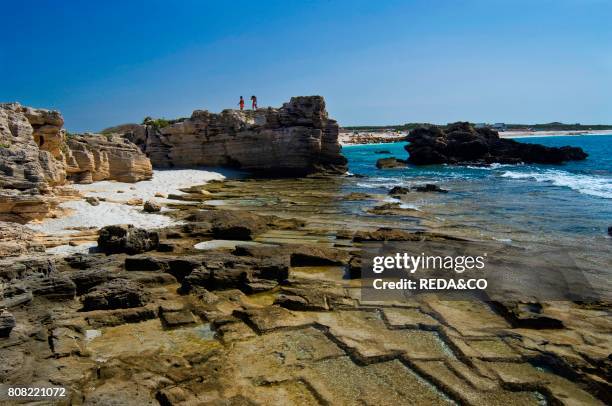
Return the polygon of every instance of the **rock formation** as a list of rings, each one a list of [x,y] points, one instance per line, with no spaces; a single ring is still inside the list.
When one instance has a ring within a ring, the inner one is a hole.
[[[140,125],[125,125],[109,129],[104,132],[120,132],[141,148],[149,157],[155,167],[225,166],[247,170],[268,172],[275,176],[300,175],[323,172],[334,173],[346,173],[346,160],[340,153],[341,148],[338,142],[338,123],[328,117],[324,99],[319,96],[305,97],[294,97],[279,109],[271,108],[249,111],[224,110],[219,115],[196,109],[189,118],[170,121],[168,125],[160,127],[153,121]]]
[[[410,142],[405,148],[409,153],[408,162],[417,165],[437,164],[476,163],[480,164],[503,163],[512,164],[521,163],[532,163],[555,164],[570,160],[583,160],[588,156],[581,148],[565,146],[560,148],[548,147],[542,145],[522,143],[513,140],[500,138],[497,132],[488,128],[475,128],[467,122],[458,122],[450,125],[445,129],[434,126],[417,128],[410,132],[406,140]]]
[[[152,178],[152,168],[150,160],[143,154],[137,146],[125,139],[117,136],[84,135],[82,136],[68,137],[66,143],[68,147],[67,166],[66,170],[69,179],[77,183],[89,183],[102,180],[115,180],[121,182],[134,182]]]
[[[23,223],[33,219],[40,219],[46,216],[57,204],[54,198],[53,187],[63,185],[68,181],[83,183],[107,179],[129,182],[147,179],[152,176],[151,164],[144,154],[135,146],[128,141],[119,137],[106,137],[94,135],[67,137],[63,125],[63,118],[59,112],[22,106],[17,103],[0,104],[0,220],[5,220]]]

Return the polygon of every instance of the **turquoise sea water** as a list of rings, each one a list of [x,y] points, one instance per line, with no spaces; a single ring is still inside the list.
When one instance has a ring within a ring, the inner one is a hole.
[[[612,243],[607,235],[607,228],[612,225],[612,135],[592,135],[588,136],[566,136],[521,138],[516,141],[543,144],[549,146],[571,145],[583,148],[590,156],[584,161],[571,162],[561,165],[495,165],[485,168],[439,165],[380,170],[375,167],[376,159],[392,156],[404,159],[409,155],[404,148],[405,143],[383,144],[344,147],[343,152],[349,161],[349,171],[354,174],[365,175],[357,183],[359,191],[373,193],[384,193],[393,186],[402,185],[406,186],[424,183],[436,183],[451,192],[445,195],[425,193],[410,198],[410,206],[431,214],[448,227],[468,227],[477,232],[502,241],[546,242],[551,243],[562,240],[571,245],[595,243],[606,247]],[[385,149],[390,153],[374,153]]]

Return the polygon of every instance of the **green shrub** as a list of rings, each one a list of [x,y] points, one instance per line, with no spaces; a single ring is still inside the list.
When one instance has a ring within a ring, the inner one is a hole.
[[[156,128],[161,128],[166,127],[170,125],[170,121],[163,118],[154,119],[148,116],[143,119],[142,124],[146,125],[150,125]]]

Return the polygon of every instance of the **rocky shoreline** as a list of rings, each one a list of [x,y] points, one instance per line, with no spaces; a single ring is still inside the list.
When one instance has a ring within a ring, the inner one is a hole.
[[[78,405],[140,404],[181,405],[206,404],[441,404],[610,404],[610,303],[605,301],[538,301],[521,298],[523,286],[514,286],[515,300],[486,297],[452,300],[432,293],[401,301],[367,301],[362,296],[362,261],[369,244],[396,242],[413,250],[452,252],[470,247],[498,247],[499,243],[451,226],[446,228],[435,214],[414,209],[409,203],[426,193],[442,199],[453,193],[432,184],[390,188],[383,194],[353,192],[359,178],[337,175],[346,171],[346,160],[340,155],[335,122],[327,117],[322,98],[295,98],[284,107],[255,113],[224,112],[218,115],[195,111],[191,118],[158,128],[152,124],[112,130],[117,134],[71,138],[63,134],[58,114],[38,111],[56,124],[43,132],[28,116],[34,114],[13,105],[0,111],[6,119],[2,135],[14,137],[4,153],[3,197],[9,189],[20,196],[32,187],[43,201],[59,194],[67,181],[90,182],[105,179],[135,181],[150,174],[149,157],[154,166],[212,163],[265,172],[272,169],[310,176],[297,177],[228,179],[208,178],[174,193],[138,201],[139,215],[167,217],[170,225],[155,228],[123,224],[79,229],[67,235],[44,235],[16,222],[0,222],[0,382],[7,385],[60,386],[67,388],[68,397],[53,404]],[[499,259],[529,273],[543,269],[532,249],[499,250]],[[195,138],[203,148],[232,148],[219,162],[195,148],[191,157],[185,151]],[[90,248],[79,253],[51,255],[44,248],[64,244]],[[109,204],[90,191],[88,206]],[[37,142],[35,134],[56,134],[57,141]],[[17,171],[18,158],[24,158],[34,172]],[[7,210],[5,216],[25,220],[23,213]],[[122,166],[125,159],[140,163]],[[44,172],[54,164],[57,172]]]
[[[184,224],[148,231],[131,227],[106,227],[98,235],[98,253],[54,257],[40,253],[40,248],[21,246],[22,256],[2,261],[0,277],[4,283],[0,332],[9,337],[0,339],[1,379],[8,384],[34,383],[67,386],[71,397],[64,404],[152,404],[179,405],[220,402],[244,404],[348,404],[361,395],[370,404],[446,403],[485,404],[500,402],[511,404],[563,403],[598,404],[609,401],[608,321],[601,317],[607,305],[552,302],[535,305],[521,302],[449,301],[425,294],[407,302],[363,303],[360,294],[360,252],[367,241],[391,240],[417,244],[467,244],[452,236],[394,227],[398,214],[363,216],[361,221],[349,221],[331,211],[337,202],[377,202],[379,196],[342,195],[342,178],[277,180],[257,179],[217,181],[188,189],[170,215]],[[207,204],[213,201],[224,201],[222,206]],[[394,194],[410,191],[395,189]],[[313,213],[312,202],[319,202]]]

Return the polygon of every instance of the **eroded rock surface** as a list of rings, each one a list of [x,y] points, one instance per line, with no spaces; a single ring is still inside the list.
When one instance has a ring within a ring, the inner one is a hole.
[[[188,118],[171,121],[169,125],[160,128],[152,124],[119,126],[104,131],[124,134],[130,140],[140,146],[150,159],[155,167],[223,166],[270,173],[276,176],[298,175],[322,172],[345,173],[347,160],[341,155],[338,140],[338,123],[328,117],[324,99],[319,96],[295,97],[278,109],[270,108],[253,111],[225,110],[218,114],[197,110]]]
[[[59,112],[22,106],[17,103],[0,104],[0,220],[23,223],[48,216],[58,203],[54,193],[54,187],[64,185],[68,181],[80,183],[90,183],[95,180],[113,180],[132,182],[150,178],[152,174],[150,161],[137,147],[121,137],[108,137],[93,135],[67,137],[66,132],[63,128],[63,118]]]
[[[109,254],[123,253],[132,254],[137,254],[152,250],[157,248],[159,244],[159,236],[157,232],[134,227],[131,225],[113,225],[104,227],[99,231],[98,244],[100,251]]]

